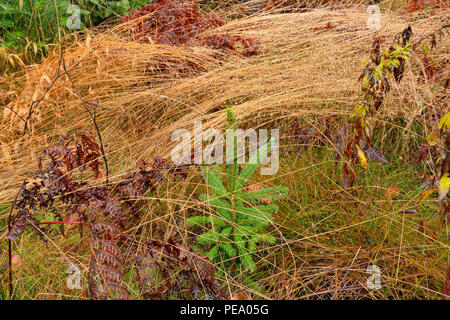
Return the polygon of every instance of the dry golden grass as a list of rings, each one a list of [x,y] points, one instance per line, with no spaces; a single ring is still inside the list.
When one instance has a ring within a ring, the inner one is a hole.
[[[170,140],[171,131],[181,128],[193,129],[193,120],[202,120],[204,127],[224,128],[226,107],[232,107],[241,122],[250,121],[254,126],[283,125],[296,116],[312,122],[328,115],[349,116],[360,91],[357,79],[362,69],[362,61],[369,58],[372,40],[378,36],[384,37],[388,47],[395,35],[411,23],[414,33],[413,41],[441,27],[447,13],[443,11],[430,17],[398,14],[390,11],[382,15],[382,29],[377,31],[366,28],[367,14],[362,6],[349,9],[322,9],[301,13],[256,15],[232,21],[220,28],[205,32],[193,46],[178,47],[132,41],[126,30],[131,26],[121,25],[109,30],[81,35],[78,40],[64,49],[64,58],[70,74],[83,98],[99,104],[97,116],[111,169],[111,180],[114,184],[141,159],[150,159],[157,155],[169,158],[173,144]],[[434,238],[426,232],[418,231],[418,220],[408,222],[391,200],[382,199],[371,205],[370,197],[358,198],[347,194],[338,200],[327,201],[327,195],[340,196],[339,175],[334,172],[329,158],[319,159],[312,150],[301,160],[283,159],[279,175],[260,182],[266,184],[281,183],[293,190],[289,200],[284,203],[273,227],[280,243],[272,248],[265,248],[258,259],[267,266],[256,275],[262,284],[273,289],[265,293],[252,292],[254,296],[284,299],[302,298],[419,297],[439,298],[439,281],[445,277],[445,256],[448,252],[448,243],[441,237]],[[31,129],[22,136],[24,122],[5,107],[0,129],[1,154],[0,161],[0,203],[12,201],[22,181],[35,169],[37,158],[42,150],[68,132],[78,128],[93,129],[93,125],[68,78],[64,75],[54,85],[31,117]],[[203,186],[195,169],[186,182],[167,186],[148,198],[149,204],[139,226],[142,235],[151,238],[165,238],[176,229],[188,241],[193,235],[184,225],[185,215],[201,210],[193,194]],[[397,128],[394,119],[407,119],[399,131],[398,143],[407,146],[424,138],[410,129],[422,111],[433,104],[433,83],[417,83],[412,70],[417,74],[418,57],[413,56],[408,66],[404,81],[386,97],[386,106],[377,114],[377,121],[386,127],[382,139],[388,139],[390,131]],[[16,96],[8,106],[23,118],[27,117],[30,103],[43,94],[53,78],[61,55],[57,50],[38,66],[27,70],[25,77],[14,81],[25,84],[10,87]],[[246,58],[236,53],[215,50],[204,46],[202,39],[211,34],[243,35],[257,39],[261,42],[261,54]],[[367,292],[365,267],[378,256],[390,287],[382,294]],[[50,284],[39,290],[40,296],[30,289],[21,296],[29,298],[60,297],[59,289],[65,281],[49,280]],[[381,168],[366,187],[378,194],[386,187]],[[406,189],[400,204],[402,208],[416,206],[418,194]],[[239,289],[252,291],[236,278],[227,277],[226,288],[231,294]],[[438,61],[448,56],[448,37],[432,53]],[[54,259],[46,272],[60,274],[61,261]],[[376,245],[366,249],[362,244],[368,231]],[[20,287],[24,280],[18,273],[15,284]],[[310,181],[307,185],[298,186],[299,181]],[[86,257],[78,256],[80,262],[86,264]],[[65,240],[59,239],[55,246],[63,245]],[[58,251],[52,247],[53,254],[58,255]],[[403,103],[405,95],[410,102]],[[439,227],[433,222],[433,230]]]
[[[360,73],[363,59],[368,59],[373,38],[381,34],[388,42],[411,21],[409,16],[383,15],[383,29],[378,31],[368,30],[366,26],[367,15],[361,10],[321,10],[305,13],[260,16],[231,22],[219,29],[207,34],[241,34],[256,38],[261,42],[262,54],[248,59],[231,53],[218,52],[200,45],[193,47],[175,47],[133,42],[118,32],[121,26],[103,33],[87,35],[66,49],[64,55],[69,72],[85,100],[101,103],[98,118],[110,157],[116,158],[125,153],[147,159],[151,155],[167,156],[172,146],[169,141],[170,133],[177,128],[192,128],[192,119],[203,120],[206,127],[223,125],[225,106],[231,105],[240,119],[251,118],[263,113],[271,114],[272,119],[304,115],[350,114],[360,89],[356,80]],[[88,115],[84,110],[67,77],[61,77],[32,116],[32,131],[21,138],[23,122],[15,115],[4,107],[1,131],[2,156],[2,174],[15,182],[4,181],[6,200],[12,195],[5,190],[18,185],[23,173],[29,169],[26,159],[32,158],[57,137],[75,128],[92,126]],[[38,67],[27,72],[24,88],[9,106],[25,119],[28,113],[31,101],[40,97],[54,76],[59,58],[58,50]],[[389,97],[389,107],[382,111],[382,118],[417,114],[433,100],[429,84],[418,85],[415,80],[406,78],[400,90],[402,94]],[[415,39],[440,27],[444,16],[434,16],[430,18],[414,20]],[[448,49],[448,42],[441,45],[437,54],[444,58]],[[169,71],[162,74],[153,70],[164,64]],[[400,102],[406,95],[411,102],[407,107]],[[119,173],[134,163],[125,163],[123,167],[115,168]],[[185,72],[179,74],[180,64]],[[419,102],[419,107],[414,107],[414,102]],[[334,28],[327,29],[329,22]]]

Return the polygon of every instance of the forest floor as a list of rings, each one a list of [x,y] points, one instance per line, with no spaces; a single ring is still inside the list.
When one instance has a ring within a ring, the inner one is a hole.
[[[112,247],[123,252],[119,280],[112,269],[110,278],[133,299],[145,298],[133,254],[149,240],[185,248],[174,259],[154,258],[153,269],[149,292],[165,287],[163,299],[197,298],[203,286],[187,287],[184,272],[192,271],[227,298],[239,295],[250,298],[282,299],[448,299],[450,276],[448,208],[439,198],[439,169],[435,156],[445,149],[437,123],[448,111],[449,48],[447,8],[408,12],[386,0],[380,16],[380,28],[368,28],[367,5],[306,10],[239,11],[235,8],[221,8],[214,16],[187,11],[185,25],[199,27],[199,32],[182,31],[175,40],[162,28],[154,27],[147,16],[129,18],[114,26],[81,32],[76,39],[57,46],[43,61],[20,74],[0,76],[0,93],[7,93],[0,129],[0,299],[86,299],[92,296],[92,258],[97,252],[93,227],[100,215],[84,189],[97,190],[109,194],[102,201],[106,219],[112,216],[105,202],[118,203],[123,217],[122,236]],[[166,166],[176,143],[169,138],[176,129],[194,130],[194,121],[202,121],[203,128],[226,129],[229,109],[233,110],[239,128],[280,129],[279,170],[273,175],[252,174],[246,186],[287,187],[287,196],[266,202],[278,205],[263,233],[275,239],[269,243],[259,242],[251,252],[254,262],[251,273],[242,263],[242,254],[229,255],[226,263],[215,258],[210,261],[217,271],[210,280],[190,262],[193,256],[207,254],[211,246],[196,240],[208,227],[191,226],[187,221],[193,216],[217,216],[218,208],[201,200],[200,193],[211,193],[198,165],[186,167],[180,176],[157,167]],[[382,103],[376,111],[361,114],[358,108],[364,95],[360,74],[376,57],[376,42],[381,44],[380,54],[388,61],[387,49],[400,42],[408,25],[413,29],[409,40],[413,49],[405,61],[401,81],[395,81],[393,73],[386,72],[390,89],[378,88]],[[63,183],[58,192],[47,185],[38,186],[35,194],[23,192],[34,182],[40,183],[39,158],[62,157],[60,165],[68,170],[62,175],[49,166],[43,169],[58,175],[53,184]],[[122,183],[143,163],[161,178],[132,175],[132,181],[148,181],[147,189],[125,190]],[[8,218],[22,215],[24,210],[29,225],[8,242]],[[68,287],[68,267],[75,265],[81,272],[80,288]],[[60,139],[79,130],[88,137],[60,147]],[[380,286],[375,289],[367,284],[377,277],[372,267],[379,267]],[[71,157],[82,157],[74,149],[83,144],[84,159],[69,164]],[[8,266],[8,244],[12,245],[11,278]],[[190,21],[197,19],[209,27],[203,29]],[[339,139],[349,129],[345,146]],[[233,16],[224,23],[216,16]],[[69,177],[79,184],[71,185],[63,177]],[[71,173],[87,164],[85,171]],[[42,194],[53,199],[49,202],[43,201]],[[377,154],[368,154],[371,145]]]

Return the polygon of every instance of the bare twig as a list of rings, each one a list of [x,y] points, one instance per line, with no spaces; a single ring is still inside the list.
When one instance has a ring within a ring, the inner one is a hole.
[[[65,73],[69,79],[77,95],[81,102],[82,102],[85,109],[88,113],[92,120],[97,134],[102,155],[105,164],[106,178],[106,182],[108,185],[109,177],[109,169],[107,159],[105,154],[104,147],[100,130],[98,124],[96,120],[96,111],[98,104],[86,101],[81,95],[73,80],[67,70],[65,63],[64,57],[61,53],[62,66]],[[89,109],[88,105],[94,106],[93,112]]]
[[[25,124],[26,122],[27,121],[14,110],[7,105],[5,104],[0,104],[0,106],[2,106],[6,108],[12,112],[23,121],[24,121]]]
[[[13,289],[12,266],[12,240],[8,238],[8,259],[9,279],[8,278],[9,295],[10,299],[12,299]],[[11,206],[8,216],[8,232],[11,232],[11,222],[12,213],[19,195],[21,192],[25,183],[25,181],[24,181],[15,198]]]

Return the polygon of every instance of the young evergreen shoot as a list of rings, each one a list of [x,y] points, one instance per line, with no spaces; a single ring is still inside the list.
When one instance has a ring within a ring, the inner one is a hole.
[[[227,138],[231,133],[234,140],[234,161],[226,166],[226,181],[222,181],[223,172],[218,165],[210,167],[202,167],[202,177],[207,185],[207,193],[200,196],[200,200],[207,203],[217,214],[208,216],[198,216],[187,219],[188,226],[199,225],[208,226],[209,230],[198,236],[197,242],[210,248],[207,254],[211,261],[223,262],[228,260],[227,265],[235,259],[246,273],[255,271],[256,264],[253,257],[258,249],[257,245],[261,243],[274,244],[277,239],[266,231],[265,227],[273,222],[273,214],[277,212],[278,206],[272,203],[267,204],[267,199],[276,200],[287,194],[288,188],[277,186],[248,191],[245,185],[249,178],[258,168],[261,162],[261,155],[265,155],[272,145],[273,137],[249,156],[249,160],[241,170],[237,161],[237,137],[231,130],[227,130]],[[227,108],[228,124],[228,129],[236,129],[236,119],[232,110]]]

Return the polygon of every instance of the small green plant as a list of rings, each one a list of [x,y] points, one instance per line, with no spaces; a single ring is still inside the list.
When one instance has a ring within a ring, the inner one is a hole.
[[[207,185],[208,193],[200,195],[200,200],[206,203],[216,211],[217,215],[201,216],[192,217],[187,220],[188,225],[210,225],[209,230],[198,236],[197,243],[211,247],[207,255],[210,260],[219,262],[228,269],[238,257],[239,264],[244,272],[254,272],[256,266],[253,256],[256,252],[258,243],[274,244],[277,239],[268,233],[264,228],[274,221],[272,214],[276,213],[278,209],[277,205],[269,202],[274,199],[278,199],[287,194],[288,189],[281,186],[265,188],[260,188],[250,191],[245,187],[247,181],[260,165],[260,154],[266,154],[273,142],[271,138],[266,144],[261,146],[249,157],[249,161],[241,170],[237,161],[237,137],[234,135],[234,159],[231,163],[226,165],[226,181],[222,181],[223,172],[219,166],[207,167],[202,167],[202,177]],[[232,109],[227,109],[228,129],[236,129],[236,119]],[[233,130],[227,130],[227,139],[229,134],[233,134]]]
[[[357,102],[354,108],[354,112],[339,133],[336,140],[336,160],[343,158],[345,159],[342,182],[345,189],[353,186],[356,180],[356,174],[353,166],[349,164],[360,162],[365,171],[368,167],[368,159],[371,158],[383,163],[390,163],[382,153],[372,146],[371,119],[367,116],[374,116],[382,105],[386,96],[391,89],[390,80],[392,76],[397,84],[401,82],[403,78],[405,67],[405,62],[408,61],[412,51],[410,43],[410,38],[412,34],[412,30],[410,26],[401,32],[402,43],[392,45],[389,49],[382,52],[380,46],[382,42],[382,38],[376,38],[373,43],[372,48],[371,61],[364,61],[364,70],[359,79],[362,83],[361,99]]]
[[[118,17],[126,13],[131,9],[139,9],[150,0],[70,0],[65,1],[43,0],[1,0],[0,5],[0,71],[8,69],[14,70],[21,66],[39,62],[42,57],[46,55],[53,45],[59,41],[67,34],[77,30],[70,30],[67,26],[68,20],[74,12],[71,8],[80,8],[80,29],[89,28],[100,24],[109,18]]]
[[[85,27],[91,27],[97,25],[101,23],[107,19],[116,16],[120,16],[127,13],[131,9],[138,9],[154,0],[72,0],[73,4],[77,5],[82,9],[81,13],[83,17],[83,22]]]
[[[436,129],[429,134],[427,138],[427,144],[420,149],[419,159],[424,160],[428,154],[435,155],[433,161],[434,167],[433,180],[435,179],[439,181],[439,201],[444,213],[447,214],[450,212],[450,207],[447,202],[447,197],[450,187],[450,112],[447,112],[440,120]],[[428,197],[435,188],[432,185],[431,188],[426,191],[421,201]]]

